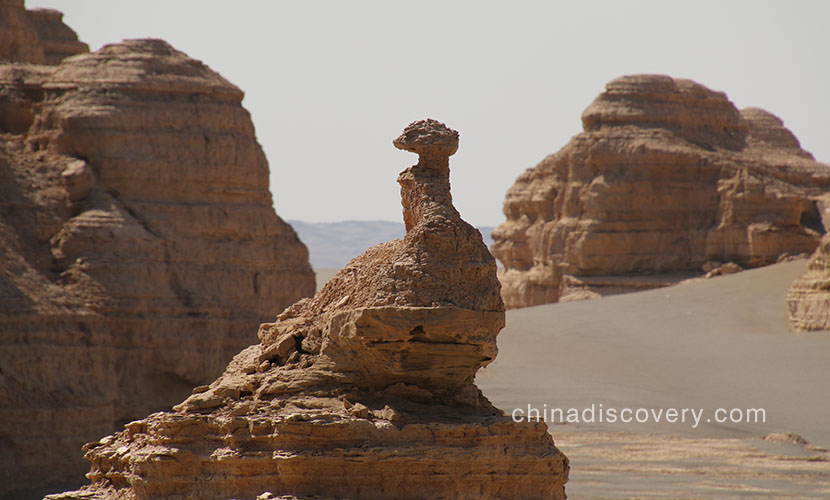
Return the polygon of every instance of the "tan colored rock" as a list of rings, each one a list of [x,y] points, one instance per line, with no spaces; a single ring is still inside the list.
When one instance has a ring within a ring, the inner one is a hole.
[[[734,274],[743,271],[743,268],[734,262],[721,263],[717,261],[707,261],[700,269],[705,273],[702,278],[709,278],[731,274]],[[781,262],[781,258],[780,255],[776,262]]]
[[[207,67],[159,40],[133,40],[67,59],[57,66],[18,64],[0,65],[0,108],[17,112],[0,120],[0,332],[0,496],[14,492],[31,496],[80,485],[86,465],[78,448],[87,441],[114,431],[126,422],[169,407],[190,393],[191,388],[215,380],[234,353],[255,341],[254,330],[261,322],[273,320],[285,307],[314,291],[315,285],[306,250],[291,228],[275,214],[269,189],[268,166],[247,111],[241,105],[243,92]]]
[[[809,444],[806,439],[799,435],[795,433],[790,431],[785,433],[772,433],[764,436],[763,440],[779,443],[787,443],[796,444],[802,446],[808,446]]]
[[[26,10],[24,0],[0,0],[0,62],[15,62],[56,65],[69,56],[90,51],[85,43],[78,41],[77,34],[62,21],[63,13],[50,9],[42,9]]]
[[[74,160],[60,173],[66,188],[68,200],[75,202],[80,201],[89,195],[94,187],[95,183],[95,177],[92,168],[83,160]]]
[[[613,80],[583,114],[583,131],[561,150],[522,174],[508,191],[503,205],[507,221],[494,231],[493,254],[503,262],[502,293],[507,307],[520,307],[640,289],[649,282],[677,282],[698,271],[706,261],[733,262],[744,269],[774,263],[781,254],[811,252],[826,229],[826,194],[830,187],[830,166],[815,162],[778,118],[754,107],[739,112],[723,93],[715,92],[694,82],[655,75],[634,75]],[[631,278],[635,287],[613,286],[619,277]]]
[[[22,62],[38,64],[45,64],[45,57],[37,31],[27,13],[24,0],[0,0],[0,61],[7,62]]]
[[[808,265],[808,271],[793,283],[787,295],[787,302],[791,327],[796,331],[815,331],[830,330],[830,233],[823,237],[819,246],[810,258]]]
[[[44,54],[45,64],[52,65],[60,64],[63,59],[75,55],[89,52],[88,45],[78,40],[77,33],[63,22],[63,13],[53,9],[33,9],[27,11],[28,16],[36,31]]]
[[[399,175],[407,232],[404,238],[374,247],[355,259],[311,299],[303,299],[287,309],[276,322],[260,326],[260,342],[240,352],[208,390],[200,388],[171,412],[160,412],[127,425],[123,431],[86,445],[91,484],[79,491],[47,497],[51,499],[160,499],[165,498],[242,499],[320,496],[327,498],[404,499],[563,499],[568,470],[568,459],[555,447],[544,423],[517,423],[492,406],[472,382],[476,371],[496,356],[496,335],[505,323],[494,261],[477,231],[462,220],[450,201],[448,156],[457,148],[457,133],[430,119],[410,125],[394,145],[419,153],[419,162]]]
[[[48,66],[40,66],[25,64],[0,64],[0,129],[1,133],[20,134],[26,133],[34,120],[35,112],[35,105],[43,83],[52,73],[55,68]]]

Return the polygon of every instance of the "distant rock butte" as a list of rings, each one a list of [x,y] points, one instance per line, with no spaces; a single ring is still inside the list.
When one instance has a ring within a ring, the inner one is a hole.
[[[79,41],[76,33],[62,22],[63,14],[58,11],[49,9],[40,9],[26,10],[23,0],[0,0],[0,63],[9,62],[56,65],[69,56],[90,51],[88,45]]]
[[[263,321],[273,320],[286,306],[314,292],[315,285],[306,250],[291,228],[275,214],[268,186],[268,166],[247,111],[240,105],[244,93],[207,67],[159,40],[132,40],[68,58],[56,66],[13,63],[0,64],[0,282],[0,468],[0,495],[45,493],[79,485],[86,467],[79,446],[150,412],[165,409],[190,393],[191,388],[213,380],[237,351],[254,341],[253,329]],[[59,13],[24,13],[21,2],[4,2],[1,9],[34,19],[60,20]],[[60,38],[64,29],[41,30]],[[45,62],[34,56],[21,57],[17,60]]]
[[[504,210],[507,220],[494,230],[492,252],[505,265],[500,277],[506,307],[513,308],[663,286],[698,272],[707,261],[732,262],[746,268],[774,263],[781,254],[812,253],[828,224],[830,166],[814,161],[780,119],[756,107],[738,111],[723,93],[713,91],[694,82],[656,75],[635,75],[614,79],[582,115],[583,129],[564,148],[523,173],[505,195]]]
[[[823,237],[819,246],[811,257],[808,264],[808,271],[793,283],[787,295],[787,302],[791,327],[796,331],[811,331],[830,330],[830,233]]]
[[[396,147],[419,153],[419,161],[398,176],[407,231],[404,238],[377,245],[353,260],[312,298],[300,300],[258,331],[261,342],[238,353],[219,380],[199,388],[172,412],[157,413],[127,425],[123,431],[86,445],[92,484],[79,491],[48,496],[52,499],[151,499],[174,498],[225,499],[281,498],[287,495],[361,499],[563,499],[569,469],[567,459],[555,446],[544,422],[517,423],[492,406],[471,381],[477,370],[496,356],[496,336],[506,321],[494,261],[476,229],[462,220],[450,201],[448,157],[457,149],[458,134],[432,119],[411,124],[395,142]]]

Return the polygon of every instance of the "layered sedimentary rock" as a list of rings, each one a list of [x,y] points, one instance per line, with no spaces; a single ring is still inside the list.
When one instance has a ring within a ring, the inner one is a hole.
[[[0,64],[0,240],[0,439],[0,494],[29,490],[54,491],[60,485],[78,485],[86,466],[78,446],[117,429],[126,422],[181,401],[193,387],[215,379],[232,356],[255,339],[254,328],[316,289],[305,247],[272,208],[267,165],[247,111],[241,105],[242,91],[205,66],[159,40],[132,40],[66,59],[60,65]]]
[[[376,246],[350,262],[315,297],[299,301],[259,329],[260,342],[238,353],[219,380],[199,388],[172,412],[161,412],[128,424],[123,431],[86,445],[92,484],[79,491],[48,497],[52,499],[250,499],[289,495],[360,499],[563,499],[569,462],[556,448],[543,422],[516,423],[491,405],[472,382],[476,371],[496,356],[496,337],[505,320],[494,261],[477,230],[462,220],[450,201],[448,157],[457,149],[458,134],[432,119],[410,124],[394,145],[419,154],[419,162],[399,174],[406,237]]]
[[[493,254],[503,262],[502,293],[507,307],[520,307],[664,285],[679,277],[671,273],[697,271],[708,261],[733,262],[745,268],[771,264],[783,253],[797,254],[813,252],[826,228],[822,221],[830,180],[830,166],[816,162],[778,118],[756,107],[738,111],[723,93],[715,92],[695,82],[654,75],[625,76],[609,83],[605,91],[582,113],[583,130],[561,150],[522,174],[508,191],[503,205],[507,221],[494,231]]]
[[[821,243],[809,260],[808,271],[793,283],[787,295],[787,302],[791,327],[796,331],[809,331],[830,330],[830,233],[822,238]]]
[[[72,55],[88,52],[88,46],[78,40],[77,34],[62,21],[63,14],[58,11],[49,9],[40,9],[26,10],[23,0],[0,0],[0,62],[16,62],[53,65],[58,64],[65,58]]]

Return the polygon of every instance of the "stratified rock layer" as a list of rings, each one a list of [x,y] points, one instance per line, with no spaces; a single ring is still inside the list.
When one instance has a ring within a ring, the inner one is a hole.
[[[24,0],[0,0],[0,62],[14,62],[55,65],[60,63],[65,57],[89,51],[88,45],[78,40],[77,34],[62,21],[63,14],[58,11],[49,9],[25,10]]]
[[[822,238],[821,243],[809,260],[808,271],[793,283],[787,295],[787,303],[789,311],[789,318],[794,331],[811,331],[830,330],[830,233]]]
[[[815,162],[778,118],[754,107],[739,112],[723,93],[712,91],[695,82],[654,75],[636,75],[615,79],[583,113],[583,131],[561,150],[522,174],[508,191],[503,205],[507,221],[494,231],[493,254],[503,262],[502,293],[507,307],[521,307],[657,286],[673,278],[664,274],[698,270],[708,261],[733,262],[747,268],[772,263],[783,253],[796,254],[812,252],[825,231],[821,212],[830,184],[830,166]]]
[[[274,211],[268,187],[268,167],[247,112],[240,104],[244,93],[208,68],[159,40],[132,40],[64,60],[59,66],[0,64],[0,236],[0,422],[0,494],[17,491],[53,491],[61,485],[77,485],[86,466],[78,449],[83,443],[115,430],[126,422],[181,401],[193,386],[213,381],[234,354],[254,340],[253,329],[301,297],[312,295],[315,286],[305,247]]]
[[[373,247],[346,266],[314,298],[301,300],[284,311],[275,323],[262,324],[259,331],[261,342],[240,352],[217,381],[197,389],[172,412],[162,412],[128,424],[123,431],[86,445],[92,484],[82,490],[48,497],[52,499],[253,499],[264,493],[346,499],[563,499],[568,472],[568,459],[556,449],[544,423],[516,423],[493,407],[472,383],[476,371],[496,356],[496,335],[504,325],[504,308],[500,298],[495,263],[477,230],[462,220],[450,201],[448,157],[457,148],[457,133],[431,119],[411,124],[394,145],[420,154],[419,163],[399,175],[407,232],[404,238]]]

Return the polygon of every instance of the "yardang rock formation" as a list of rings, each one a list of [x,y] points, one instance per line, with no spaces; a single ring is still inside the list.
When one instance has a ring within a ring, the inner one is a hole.
[[[298,299],[312,294],[315,287],[305,248],[291,228],[275,214],[268,188],[268,167],[247,112],[240,104],[244,93],[216,73],[160,40],[132,40],[68,58],[50,67],[56,44],[43,42],[45,56],[20,53],[48,33],[63,33],[69,28],[29,29],[37,19],[60,20],[59,14],[25,12],[21,2],[3,2],[4,21],[28,36],[9,43],[9,31],[3,29],[3,52],[29,64],[0,64],[0,320],[0,494],[47,492],[78,485],[86,466],[78,447],[150,412],[168,408],[190,393],[191,388],[214,379],[237,351],[254,341],[253,329]],[[78,42],[60,45],[78,48]]]
[[[826,228],[830,166],[815,162],[778,118],[755,107],[738,111],[725,95],[691,81],[655,75],[639,75],[616,78],[582,115],[583,130],[561,150],[522,174],[508,191],[503,205],[507,221],[494,230],[493,254],[503,263],[502,292],[507,307],[522,307],[662,285],[673,278],[664,273],[698,271],[707,261],[733,262],[747,268],[773,263],[782,254],[812,253]]]
[[[56,65],[68,56],[88,52],[90,47],[78,40],[76,33],[62,21],[63,14],[53,9],[25,9],[25,0],[0,0],[0,62],[13,62]]]
[[[796,331],[813,331],[830,330],[830,232],[823,237],[819,246],[811,257],[808,264],[808,271],[794,282],[787,295],[787,302],[791,327]]]
[[[399,175],[406,232],[405,238],[375,246],[349,263],[312,299],[303,299],[285,310],[275,323],[263,324],[258,332],[261,342],[238,353],[219,380],[198,389],[172,412],[161,412],[128,424],[124,430],[86,446],[92,484],[79,491],[49,496],[53,499],[250,499],[289,495],[360,499],[563,499],[568,470],[568,459],[556,449],[544,423],[516,423],[492,406],[472,383],[476,371],[496,356],[495,338],[505,319],[494,262],[477,231],[461,219],[450,199],[448,157],[457,149],[458,133],[431,119],[411,124],[393,144],[419,154],[419,162]]]

